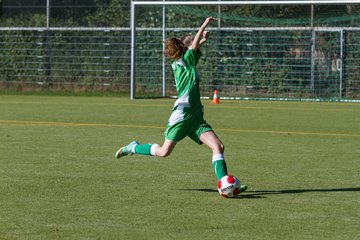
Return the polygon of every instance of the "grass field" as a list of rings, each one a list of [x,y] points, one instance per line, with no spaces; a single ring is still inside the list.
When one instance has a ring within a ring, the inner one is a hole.
[[[347,103],[325,103],[226,101],[216,106],[204,101],[206,118],[226,145],[226,158],[229,170],[249,186],[249,190],[233,200],[221,198],[216,191],[216,180],[211,164],[211,152],[206,146],[198,146],[188,139],[179,143],[172,155],[165,159],[135,156],[128,157],[120,161],[114,159],[114,153],[118,147],[135,139],[141,142],[162,142],[164,129],[174,100],[141,100],[131,101],[126,98],[96,97],[75,97],[0,95],[0,239],[208,239],[275,239],[360,239],[360,105]]]

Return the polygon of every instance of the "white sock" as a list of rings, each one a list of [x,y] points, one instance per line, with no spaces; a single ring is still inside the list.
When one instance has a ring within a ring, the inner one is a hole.
[[[224,154],[220,153],[218,154],[213,154],[212,160],[213,164],[214,162],[220,160],[224,160]]]
[[[150,151],[150,152],[152,156],[156,156],[156,148],[160,145],[156,144],[152,144]]]

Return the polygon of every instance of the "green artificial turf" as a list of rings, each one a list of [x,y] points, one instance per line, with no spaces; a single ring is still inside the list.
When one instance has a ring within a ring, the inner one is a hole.
[[[206,118],[225,145],[229,172],[239,177],[242,182],[248,185],[248,191],[233,199],[223,199],[216,191],[216,180],[211,163],[211,150],[205,146],[200,146],[188,139],[181,141],[167,159],[133,155],[117,161],[113,156],[118,147],[135,140],[145,143],[163,143],[163,134],[174,100],[139,100],[131,101],[126,98],[102,97],[0,95],[0,239],[224,239],[327,239],[356,239],[360,234],[359,222],[360,214],[360,105],[349,103],[325,103],[225,101],[215,106],[204,100]]]

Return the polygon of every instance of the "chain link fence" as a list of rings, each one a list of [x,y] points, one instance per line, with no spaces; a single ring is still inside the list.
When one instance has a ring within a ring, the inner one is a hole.
[[[205,17],[211,15],[222,18],[221,25],[213,27],[211,41],[203,50],[205,54],[200,65],[202,95],[211,97],[215,88],[219,90],[222,98],[245,99],[293,99],[356,100],[360,99],[360,5],[353,4],[349,5],[344,4],[335,6],[252,6],[180,6],[166,7],[165,15],[166,33],[167,37],[194,33]],[[0,88],[14,88],[20,91],[43,89],[67,91],[119,91],[128,93],[130,89],[131,30],[130,25],[130,1],[120,0],[99,1],[95,0],[46,0],[2,0],[0,6],[0,54],[1,58],[0,75]],[[171,68],[167,65],[164,76],[162,47],[164,22],[162,6],[143,6],[136,11],[136,54],[135,59],[136,97],[156,97],[171,96],[176,94]]]

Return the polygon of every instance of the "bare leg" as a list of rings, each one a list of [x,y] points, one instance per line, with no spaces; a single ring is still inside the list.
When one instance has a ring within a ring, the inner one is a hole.
[[[223,154],[225,149],[224,145],[221,141],[217,136],[214,131],[209,131],[205,132],[200,135],[200,139],[201,141],[212,149],[213,155],[218,154]]]
[[[214,168],[216,176],[218,180],[222,178],[223,176],[227,175],[227,168],[226,163],[224,157],[224,145],[221,141],[217,136],[214,131],[207,131],[209,132],[205,132],[200,135],[200,140],[205,144],[211,148],[213,153],[212,158],[212,164]]]
[[[155,152],[156,156],[161,157],[165,157],[169,156],[175,147],[177,143],[167,139],[166,138],[162,146],[158,146],[156,147]]]

